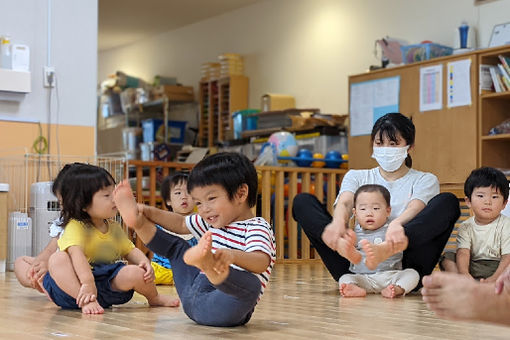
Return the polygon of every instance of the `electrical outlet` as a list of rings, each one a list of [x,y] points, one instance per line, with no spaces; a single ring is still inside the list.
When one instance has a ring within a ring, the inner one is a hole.
[[[55,67],[45,66],[44,65],[43,72],[43,81],[44,87],[48,87],[51,88],[55,87]]]

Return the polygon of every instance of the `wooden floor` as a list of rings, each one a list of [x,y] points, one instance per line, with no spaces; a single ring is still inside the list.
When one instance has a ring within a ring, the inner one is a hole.
[[[83,315],[78,311],[66,311],[58,309],[42,295],[33,290],[20,287],[12,272],[0,275],[0,339],[173,339],[243,338],[252,339],[382,339],[510,339],[510,328],[475,323],[451,322],[439,319],[427,310],[419,295],[409,295],[404,298],[389,300],[377,295],[371,295],[365,298],[344,299],[339,296],[336,284],[320,263],[276,265],[270,283],[250,322],[245,326],[233,328],[219,328],[199,326],[186,317],[181,308],[149,308],[142,297],[138,295],[129,303],[106,311],[104,315],[94,316]],[[162,293],[175,294],[174,287],[160,287]]]

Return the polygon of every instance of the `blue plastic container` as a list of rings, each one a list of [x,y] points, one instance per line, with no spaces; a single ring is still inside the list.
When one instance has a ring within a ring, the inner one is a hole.
[[[424,43],[420,44],[401,46],[402,59],[405,64],[427,60],[438,57],[451,55],[453,52],[453,48],[434,43]]]
[[[148,119],[142,121],[143,139],[143,143],[156,142],[164,142],[164,138],[163,119]],[[169,143],[181,144],[184,143],[187,121],[177,121],[169,120],[168,123],[168,129]]]
[[[234,128],[234,139],[239,139],[243,136],[241,135],[243,131],[253,130],[257,130],[258,116],[249,116],[261,111],[257,109],[248,109],[234,112],[232,116]]]

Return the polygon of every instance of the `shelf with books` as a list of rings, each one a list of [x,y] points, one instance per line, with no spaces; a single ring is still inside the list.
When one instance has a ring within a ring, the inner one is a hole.
[[[510,169],[510,157],[507,156],[510,149],[510,57],[510,46],[488,50],[479,54],[479,62],[480,66],[484,65],[490,69],[494,92],[490,92],[482,91],[479,97],[479,164],[482,166],[490,166],[505,169]]]

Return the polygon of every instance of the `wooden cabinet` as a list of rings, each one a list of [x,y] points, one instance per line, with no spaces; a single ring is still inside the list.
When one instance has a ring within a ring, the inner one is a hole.
[[[480,152],[479,157],[479,162],[480,166],[490,166],[499,168],[510,169],[510,157],[508,156],[510,149],[510,133],[506,133],[493,135],[489,135],[489,131],[496,126],[506,120],[510,119],[510,91],[504,92],[488,92],[482,93],[479,97],[479,134],[480,138],[479,143]],[[510,58],[510,47],[487,50],[479,54],[479,65],[496,65],[501,62],[498,57],[500,54]]]
[[[351,76],[349,78],[349,85],[361,82],[397,76],[400,78],[399,111],[412,118],[416,128],[415,148],[410,153],[413,159],[413,168],[434,173],[442,185],[452,185],[460,188],[471,171],[479,166],[488,166],[510,169],[510,158],[508,154],[510,147],[510,134],[489,135],[490,129],[510,118],[510,91],[498,93],[490,92],[480,93],[479,84],[480,75],[479,73],[480,65],[500,64],[499,55],[510,57],[510,46],[506,46],[475,51],[468,53],[433,59],[423,62]],[[470,76],[471,105],[448,108],[446,100],[447,96],[448,78],[447,66],[449,62],[457,61],[471,59]],[[442,84],[443,102],[442,109],[438,110],[420,112],[419,101],[420,81],[420,68],[434,65],[443,65],[443,79]],[[354,169],[369,168],[378,165],[371,157],[370,136],[349,136],[349,166]]]
[[[477,105],[478,77],[476,57],[475,53],[465,54],[440,58],[418,63],[351,76],[349,78],[349,85],[360,82],[398,76],[400,77],[399,111],[412,119],[416,127],[415,147],[410,152],[413,162],[413,168],[435,174],[441,183],[456,184],[462,184],[470,171],[477,166]],[[448,108],[446,106],[447,62],[465,59],[471,59],[471,65],[470,72],[472,105]],[[434,65],[443,65],[442,95],[443,101],[442,109],[438,110],[420,112],[419,99],[420,83],[420,68]],[[370,168],[378,165],[371,157],[371,149],[370,136],[349,136],[349,167],[355,169]]]
[[[229,77],[210,80],[200,82],[199,87],[199,137],[198,141],[200,146],[212,147],[218,143],[231,138],[233,129],[232,114],[236,111],[248,108],[248,78],[240,75],[234,75]]]

